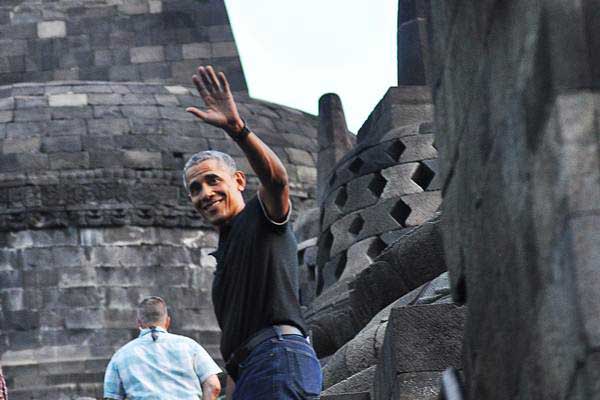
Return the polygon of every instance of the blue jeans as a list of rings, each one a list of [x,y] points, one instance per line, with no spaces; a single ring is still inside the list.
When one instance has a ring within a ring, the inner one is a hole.
[[[319,399],[322,386],[322,376],[320,364],[312,347],[303,336],[295,335],[284,335],[279,338],[275,337],[264,341],[257,346],[243,362],[239,364],[239,375],[233,395],[233,400],[285,400],[289,399],[300,400],[308,400]]]

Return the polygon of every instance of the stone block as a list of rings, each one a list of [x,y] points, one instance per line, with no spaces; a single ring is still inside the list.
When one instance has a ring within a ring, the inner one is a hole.
[[[162,1],[160,0],[149,0],[149,12],[152,14],[162,13]]]
[[[322,400],[371,400],[370,392],[354,392],[352,393],[329,394],[323,394],[321,397]]]
[[[88,97],[88,101],[90,105],[120,105],[122,102],[122,94],[110,93],[112,94],[90,94]]]
[[[66,25],[65,21],[45,21],[37,23],[37,34],[40,39],[58,38],[62,38],[66,36]]]
[[[67,309],[65,313],[65,328],[70,330],[83,329],[89,329],[94,330],[103,329],[106,324],[104,317],[104,310],[100,308],[73,308],[71,309]]]
[[[41,154],[27,154],[19,153],[17,154],[8,154],[0,159],[0,171],[5,172],[28,172],[49,169],[49,163],[47,155]]]
[[[81,137],[79,136],[56,136],[52,137],[47,137],[43,138],[42,145],[42,152],[46,153],[67,152],[67,153],[78,152],[82,150]]]
[[[382,191],[386,186],[386,180],[378,173],[373,173],[357,178],[350,181],[339,189],[336,198],[336,205],[343,208],[343,211],[350,212],[369,207],[377,203],[381,195]]]
[[[129,118],[152,119],[156,119],[156,116],[159,115],[159,109],[155,106],[122,106],[122,111],[123,115]]]
[[[284,148],[289,157],[289,160],[293,163],[302,165],[313,166],[315,162],[312,155],[308,151],[299,149],[291,148]]]
[[[377,257],[374,263],[364,270],[349,284],[351,288],[350,301],[357,319],[366,323],[378,312],[400,296],[435,278],[446,270],[440,227],[440,220],[435,219],[409,231],[390,246]]]
[[[44,134],[45,128],[43,124],[39,122],[17,122],[6,124],[6,136],[9,138],[18,138],[36,136],[40,136]]]
[[[367,368],[336,384],[329,387],[321,393],[323,399],[327,396],[349,394],[365,393],[369,394],[372,386],[376,370],[376,366],[374,365]],[[370,397],[366,398],[370,400]]]
[[[15,107],[15,101],[14,97],[6,97],[4,98],[0,98],[0,110],[4,111],[5,110],[13,110]]]
[[[130,59],[133,64],[143,63],[160,62],[164,61],[164,48],[161,46],[146,46],[142,47],[135,47],[130,49]]]
[[[48,104],[45,98],[40,96],[15,96],[14,101],[15,99],[15,109],[35,109],[39,108],[46,107]]]
[[[161,168],[162,164],[162,160],[161,153],[157,152],[139,151],[130,150],[123,152],[124,161],[124,165],[130,168],[139,169],[154,169]]]
[[[372,237],[358,242],[349,247],[347,251],[347,259],[344,270],[340,278],[341,279],[349,279],[353,277],[369,266],[374,260],[386,247],[385,243],[378,237]]]
[[[129,133],[130,127],[128,120],[124,118],[102,118],[104,119],[90,120],[88,122],[88,130],[90,136],[102,136],[121,135]],[[112,140],[109,141],[112,143]]]
[[[52,118],[51,117],[50,111],[48,108],[36,107],[34,108],[18,109],[14,111],[14,121],[17,122],[48,121]]]
[[[53,107],[51,110],[51,117],[53,120],[74,119],[91,119],[93,116],[93,109],[88,107]]]
[[[66,93],[62,94],[56,94],[48,96],[48,103],[50,107],[83,107],[88,105],[88,98],[87,94],[81,94]]]
[[[74,169],[85,169],[89,168],[89,154],[86,152],[77,152],[73,153],[61,152],[49,154],[49,158],[50,168],[55,170]]]
[[[47,135],[51,136],[74,135],[80,135],[78,136],[86,135],[87,131],[85,121],[83,120],[55,120],[47,123],[46,130]]]
[[[381,195],[381,199],[396,198],[403,195],[422,192],[424,190],[411,179],[415,174],[419,165],[418,163],[411,163],[409,164],[401,164],[382,170],[381,174],[387,182],[386,186]]]
[[[121,110],[118,106],[112,105],[94,106],[93,108],[94,118],[118,118],[123,117]]]
[[[237,57],[238,55],[236,47],[235,42],[231,41],[232,42],[215,42],[211,43],[211,56],[214,58]]]
[[[402,196],[401,199],[411,211],[404,222],[404,226],[414,226],[419,225],[432,218],[441,205],[442,201],[441,194],[438,190],[434,192],[424,192]]]
[[[2,148],[3,154],[20,153],[26,153],[24,154],[40,152],[41,142],[40,137],[29,137],[27,138],[9,138],[4,140]]]
[[[404,209],[400,200],[394,199],[385,199],[380,201],[375,205],[364,209],[360,212],[362,218],[365,222],[364,227],[357,236],[358,240],[368,237],[377,235],[384,232],[398,229],[403,226],[402,216]]]
[[[124,14],[133,15],[146,14],[150,12],[149,6],[150,8],[148,1],[144,0],[129,0],[129,1],[118,4],[118,11]]]
[[[14,120],[14,115],[13,111],[0,111],[0,123],[4,123],[11,122]]]
[[[139,81],[140,77],[138,68],[134,65],[116,65],[111,67],[109,71],[109,79],[112,81]]]
[[[11,39],[0,39],[0,54],[6,57],[12,56],[27,55],[27,41],[21,39],[17,40]]]
[[[181,48],[182,55],[183,59],[207,59],[211,57],[211,44],[207,42],[203,43],[197,43],[183,44]]]
[[[391,310],[386,330],[386,334],[377,369],[374,386],[374,399],[401,398],[413,398],[406,395],[402,396],[401,390],[428,391],[422,387],[430,387],[432,379],[431,374],[423,374],[423,372],[442,371],[450,366],[461,368],[463,333],[465,318],[465,309],[451,304],[437,304],[439,305],[413,306],[397,308]],[[410,376],[402,375],[406,373],[414,373]]]

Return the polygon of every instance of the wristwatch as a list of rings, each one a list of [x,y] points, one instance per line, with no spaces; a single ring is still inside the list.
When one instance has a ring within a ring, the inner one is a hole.
[[[248,136],[251,131],[250,130],[247,126],[246,122],[242,117],[243,126],[240,132],[234,136],[232,136],[233,140],[237,142],[239,142],[243,140]]]

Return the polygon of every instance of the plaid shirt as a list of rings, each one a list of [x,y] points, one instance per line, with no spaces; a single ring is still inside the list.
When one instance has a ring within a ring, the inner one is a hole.
[[[1,366],[0,367],[0,400],[6,400],[8,399],[7,394],[7,389]]]
[[[153,340],[150,329],[142,329],[139,336],[121,348],[113,355],[105,373],[104,384],[104,398],[117,399],[139,399],[184,400],[201,398],[201,383],[211,375],[218,374],[221,370],[207,353],[197,342],[187,337],[169,333],[161,328],[156,328],[157,340]]]

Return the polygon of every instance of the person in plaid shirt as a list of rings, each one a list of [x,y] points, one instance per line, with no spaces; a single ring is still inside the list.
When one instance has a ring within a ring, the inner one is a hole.
[[[171,322],[165,301],[159,297],[152,296],[143,300],[138,308],[138,325],[140,329],[139,337],[120,348],[112,357],[106,370],[104,382],[104,398],[121,400],[125,398],[129,400],[140,399],[185,400],[198,399],[201,395],[203,400],[215,400],[220,392],[220,384],[217,375],[221,370],[204,349],[191,338],[166,332]]]

